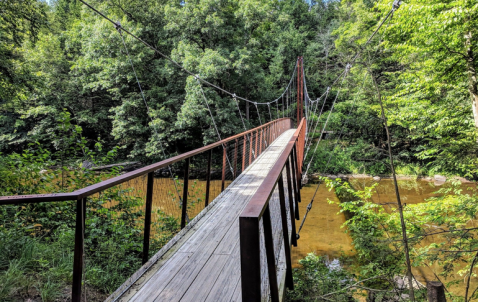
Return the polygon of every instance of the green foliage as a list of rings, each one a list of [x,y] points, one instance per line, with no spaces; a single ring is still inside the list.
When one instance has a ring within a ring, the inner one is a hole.
[[[380,163],[386,156],[386,138],[380,116],[376,88],[372,85],[371,74],[376,79],[384,103],[392,138],[391,143],[395,160],[399,165],[419,167],[420,173],[457,175],[476,178],[478,165],[476,119],[476,59],[474,55],[478,47],[476,19],[478,8],[473,1],[429,1],[413,0],[404,2],[384,25],[359,58],[353,68],[341,97],[343,106],[336,106],[335,118],[339,123],[331,125],[330,130],[338,131],[347,120],[346,113],[351,103],[356,102],[356,107],[344,131],[352,145],[359,140],[369,145],[364,149],[376,149],[363,155],[363,161]],[[338,37],[335,41],[337,51],[345,62],[349,61],[361,47],[392,7],[392,1],[349,0],[340,2],[340,26],[334,32]]]
[[[177,67],[161,58],[151,50],[127,35],[123,35],[129,54],[128,58],[120,36],[111,24],[84,7],[79,1],[57,0],[46,6],[40,0],[28,2],[42,7],[49,26],[35,32],[35,43],[25,40],[16,46],[25,71],[32,75],[32,84],[24,90],[14,105],[4,107],[0,114],[0,151],[21,153],[32,142],[40,142],[44,148],[53,151],[51,134],[59,131],[56,122],[66,109],[73,123],[82,127],[87,146],[92,148],[98,137],[102,137],[106,150],[118,145],[120,158],[130,157],[147,162],[218,140],[196,79],[183,75]],[[336,1],[317,2],[313,7],[304,1],[262,1],[254,0],[232,1],[201,0],[184,2],[151,0],[145,1],[129,0],[125,1],[92,1],[91,4],[132,32],[206,80],[244,97],[261,102],[269,101],[277,97],[288,82],[298,55],[303,55],[308,63],[308,77],[311,82],[310,92],[319,94],[322,84],[334,76],[336,68],[331,62],[333,45],[332,30],[338,26],[335,20],[337,5]],[[234,101],[229,97],[205,86],[204,90],[222,137],[237,133],[242,126]],[[149,117],[129,60],[135,68],[149,108]],[[248,126],[258,125],[258,117],[251,105]],[[260,110],[261,120],[266,122],[270,118],[266,110]],[[0,97],[2,101],[12,105],[12,97]],[[247,105],[241,101],[240,107],[244,115]]]
[[[454,182],[437,192],[439,197],[433,197],[423,203],[407,205],[404,208],[404,216],[406,223],[408,240],[413,267],[425,267],[432,268],[436,263],[441,269],[432,271],[443,280],[447,280],[447,286],[457,286],[466,287],[466,282],[457,282],[465,277],[466,281],[470,269],[474,264],[478,239],[476,229],[470,225],[470,221],[476,219],[478,195],[474,187],[465,192],[459,188],[459,182]],[[376,276],[387,276],[382,282],[375,281],[368,286],[379,289],[390,289],[390,281],[396,276],[404,276],[406,271],[400,220],[396,204],[376,204],[371,201],[371,196],[376,185],[366,188],[362,191],[357,191],[351,188],[349,184],[338,179],[334,180],[326,178],[322,178],[330,189],[334,188],[338,195],[343,191],[355,197],[352,201],[340,202],[341,212],[347,212],[352,214],[343,226],[351,236],[356,255],[354,270],[364,278]],[[471,294],[476,288],[470,288],[469,299]],[[431,235],[434,240],[429,240]],[[473,297],[478,298],[475,293]]]
[[[77,211],[75,201],[57,202],[3,206],[0,209],[0,299],[4,301],[14,300],[21,296],[40,295],[43,301],[53,301],[66,294],[64,290],[70,286],[72,278],[75,220]],[[132,193],[133,188],[126,189],[118,186],[89,197],[86,202],[85,239],[85,285],[104,295],[111,293],[141,266],[141,255],[143,243],[144,207],[144,200]],[[101,143],[97,142],[93,151],[87,147],[87,141],[82,135],[82,127],[72,124],[69,113],[63,112],[59,121],[59,134],[52,144],[60,149],[54,155],[37,144],[33,144],[30,149],[21,154],[14,153],[2,158],[0,173],[4,180],[0,188],[2,195],[50,193],[75,190],[118,175],[119,171],[115,170],[100,175],[91,170],[82,167],[82,159],[87,159],[96,164],[104,163],[113,160],[116,150],[104,153]],[[152,225],[151,254],[158,250],[180,230],[178,220],[158,210],[157,214],[158,220]]]
[[[357,290],[351,286],[356,282],[353,279],[353,275],[349,273],[339,265],[336,267],[327,266],[326,258],[322,256],[318,256],[313,253],[309,253],[304,259],[299,260],[300,267],[293,270],[294,284],[294,290],[286,292],[286,301],[325,301],[329,300],[338,301],[357,301],[353,299],[353,295]],[[322,300],[320,297],[324,297]]]

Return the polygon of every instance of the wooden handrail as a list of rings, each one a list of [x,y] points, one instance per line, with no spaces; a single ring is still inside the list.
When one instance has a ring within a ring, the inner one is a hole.
[[[0,197],[0,206],[3,205],[25,203],[52,202],[57,201],[79,200],[132,179],[171,165],[175,163],[220,146],[234,140],[268,127],[271,125],[276,124],[284,120],[290,120],[290,118],[281,118],[267,123],[263,125],[241,133],[222,140],[208,145],[170,158],[124,174],[89,186],[69,193],[38,194],[32,195],[20,195],[4,196]]]
[[[271,222],[271,209],[269,202],[277,186],[279,195],[280,213],[273,213],[280,216],[286,267],[285,276],[285,284],[289,289],[293,289],[293,284],[291,258],[291,244],[297,246],[294,218],[299,220],[298,209],[298,202],[300,202],[300,178],[304,149],[306,126],[306,120],[303,118],[294,134],[287,144],[284,150],[259,187],[239,217],[240,254],[241,260],[241,278],[242,302],[258,302],[263,300],[261,287],[262,281],[261,270],[261,244],[260,224],[261,218],[263,223],[263,235],[264,241],[270,292],[270,298],[272,302],[279,302],[282,294],[277,279],[276,254],[274,247],[273,232]],[[288,205],[286,201],[284,181],[287,181]],[[286,168],[286,180],[282,175]],[[288,216],[286,207],[290,207]],[[291,226],[290,231],[288,227],[289,222]],[[294,194],[291,193],[293,187]]]
[[[279,158],[269,172],[267,176],[245,208],[239,217],[255,218],[260,219],[262,216],[272,194],[283,169],[299,137],[299,135],[305,126],[305,118],[303,118],[297,129]],[[298,166],[301,166],[301,161]]]

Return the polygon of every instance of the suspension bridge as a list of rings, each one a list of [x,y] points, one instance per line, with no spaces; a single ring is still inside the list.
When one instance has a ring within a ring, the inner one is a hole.
[[[144,226],[143,230],[142,267],[126,280],[106,301],[282,301],[286,288],[293,289],[291,254],[292,247],[297,246],[300,232],[314,199],[309,204],[297,229],[296,222],[301,219],[298,204],[301,200],[300,189],[310,167],[313,157],[326,129],[340,91],[336,93],[324,122],[319,122],[332,87],[343,82],[361,51],[359,51],[321,97],[314,100],[308,94],[302,56],[297,59],[290,81],[279,97],[269,102],[255,102],[239,96],[203,79],[127,30],[84,1],[80,1],[112,23],[121,36],[128,58],[129,54],[122,33],[128,34],[177,66],[182,71],[196,79],[218,136],[217,142],[170,158],[163,152],[165,160],[69,193],[6,196],[0,197],[0,205],[68,201],[76,201],[76,214],[72,290],[72,301],[78,302],[85,298],[84,281],[85,251],[85,222],[88,205],[91,199],[117,186],[129,187],[134,180],[144,178]],[[222,138],[202,86],[206,85],[229,95],[236,106],[245,131],[227,138]],[[153,208],[166,211],[165,207],[152,202],[159,197],[179,206],[181,230],[157,252],[151,255],[150,244],[153,224],[158,218]],[[256,108],[260,126],[248,130],[239,105],[239,101],[248,102]],[[166,171],[172,179],[173,187],[162,185],[154,175],[157,170]],[[197,199],[193,179],[204,179],[204,197]],[[400,1],[395,1],[392,9],[365,44],[368,44],[384,23],[400,5]],[[130,60],[142,98],[149,114],[149,108],[133,64]],[[266,111],[269,121],[262,120],[259,107]],[[337,138],[337,144],[343,133],[343,127]],[[215,192],[215,184],[219,185],[219,190]],[[181,181],[175,179],[179,174]],[[318,140],[313,140],[318,133]]]

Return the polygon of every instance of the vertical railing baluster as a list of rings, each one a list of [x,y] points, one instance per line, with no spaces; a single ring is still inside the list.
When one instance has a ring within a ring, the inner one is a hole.
[[[301,202],[301,196],[300,192],[301,186],[301,176],[299,162],[296,145],[294,145],[292,152],[294,159],[294,163],[296,166],[296,175],[297,179],[296,180],[298,197],[298,201]]]
[[[279,302],[279,292],[277,280],[277,274],[276,261],[274,253],[273,235],[271,221],[270,207],[268,204],[264,210],[263,217],[264,237],[266,254],[267,260],[268,272],[270,288],[271,298],[271,302]]]
[[[210,149],[208,153],[208,160],[206,176],[206,186],[205,203],[205,207],[207,207],[209,202],[210,194],[210,189],[211,173],[212,155],[212,153],[213,149]]]
[[[244,302],[257,302],[261,301],[261,272],[260,249],[259,218],[257,217],[241,217],[239,218],[240,236],[240,248],[241,270],[241,278],[242,300]]]
[[[273,125],[269,127],[268,132],[268,145],[271,145],[273,141],[272,137],[273,133],[273,129],[275,124],[277,123],[275,121]]]
[[[279,177],[278,183],[281,215],[282,226],[283,232],[284,242],[284,246],[286,265],[286,285],[289,289],[293,290],[294,286],[293,282],[291,262],[291,254],[288,229],[287,216],[285,205],[285,195],[282,172]],[[290,222],[295,223],[293,220]]]
[[[223,145],[223,155],[222,172],[222,177],[221,188],[221,192],[223,192],[225,188],[225,183],[226,165],[227,151],[226,148],[228,147]]]
[[[81,302],[82,286],[83,267],[84,255],[84,228],[85,216],[86,198],[78,200],[77,201],[76,216],[75,235],[74,256],[73,269],[72,292],[72,302]]]
[[[182,206],[181,225],[181,229],[183,229],[186,225],[187,210],[188,190],[189,171],[190,165],[190,159],[189,157],[185,160],[184,175],[183,195]]]
[[[146,204],[145,213],[143,244],[142,260],[142,264],[144,264],[148,261],[149,257],[150,240],[151,220],[152,204],[153,194],[154,176],[154,172],[149,172],[147,176]]]
[[[248,167],[250,165],[252,161],[253,149],[253,135],[251,131],[250,135],[249,144],[250,148],[249,157]],[[254,157],[255,159],[255,154]]]
[[[256,129],[255,142],[255,149],[256,159],[260,154],[258,152],[258,142],[259,134],[257,130]]]
[[[260,132],[259,145],[259,154],[262,154],[263,148],[262,150],[263,144],[262,140],[263,138],[263,131],[261,128]]]
[[[296,232],[295,219],[294,200],[292,188],[292,183],[290,167],[290,155],[288,159],[286,162],[286,175],[287,179],[288,195],[290,212],[291,226],[291,241],[294,246],[297,246]]]
[[[237,165],[238,149],[238,139],[235,139],[235,143],[234,158],[234,166],[233,179],[236,179],[237,175]]]
[[[243,146],[242,163],[242,167],[241,172],[243,172],[245,168],[246,152],[247,143],[247,139],[246,135],[244,135],[243,140]]]
[[[294,194],[295,206],[295,217],[298,221],[300,219],[298,202],[300,202],[299,193],[300,195],[300,190],[297,185],[297,177],[296,164],[293,149],[292,150],[290,155],[290,159],[292,177],[292,181]]]

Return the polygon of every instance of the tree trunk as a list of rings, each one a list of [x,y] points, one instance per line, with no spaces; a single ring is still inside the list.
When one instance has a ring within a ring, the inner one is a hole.
[[[470,30],[465,36],[466,39],[465,44],[467,56],[467,67],[469,92],[472,100],[472,107],[475,125],[478,129],[478,88],[476,70],[475,66],[474,55],[471,42],[472,38],[472,34]]]
[[[249,108],[250,105],[249,102],[246,102],[246,118],[249,122],[250,117]]]
[[[441,282],[435,281],[430,281],[432,282],[427,282],[427,298],[428,302],[446,302],[445,290],[444,286]]]
[[[414,293],[413,282],[414,277],[413,277],[409,252],[408,240],[406,230],[406,226],[403,211],[403,207],[401,202],[399,190],[395,172],[394,165],[391,148],[391,138],[388,126],[381,95],[380,89],[376,80],[370,68],[367,68],[371,76],[372,80],[377,92],[377,96],[381,110],[381,114],[384,127],[386,132],[388,149],[391,171],[392,173],[396,196],[400,218],[402,235],[404,247],[405,259],[406,257],[407,274],[409,289],[409,293],[411,301],[415,301],[415,297]]]

